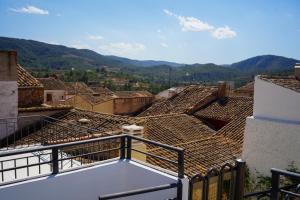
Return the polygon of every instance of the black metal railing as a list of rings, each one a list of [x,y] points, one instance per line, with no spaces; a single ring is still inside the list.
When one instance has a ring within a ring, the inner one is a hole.
[[[97,130],[59,119],[41,115],[32,115],[28,116],[21,116],[17,118],[0,118],[0,151],[4,151],[9,149],[24,148],[24,147],[37,146],[47,144],[63,143],[85,139],[93,138],[93,135],[99,131]]]
[[[244,199],[261,199],[265,198],[273,200],[285,199],[284,200],[300,199],[300,173],[296,172],[294,172],[272,168],[271,171],[272,176],[271,179],[271,188],[263,191],[247,193],[244,197]],[[281,179],[282,177],[290,180],[290,183],[287,185],[281,186]]]
[[[159,157],[159,159],[172,162],[177,164],[178,174],[178,178],[184,178],[184,173],[183,150],[179,148],[174,147],[157,142],[129,135],[114,135],[116,136],[111,136],[66,143],[46,146],[12,150],[0,153],[0,182],[6,183],[5,177],[8,172],[10,176],[14,176],[13,181],[23,177],[18,177],[18,170],[26,170],[26,178],[32,178],[32,172],[34,175],[43,175],[56,174],[68,169],[79,168],[105,160],[118,157],[121,159],[131,159],[132,155],[131,151],[135,151],[132,141],[137,141],[148,144],[154,145],[158,147],[163,148],[176,153],[178,156],[177,160],[169,160],[163,157]],[[144,153],[148,156],[157,156],[148,152],[139,151],[139,153]]]
[[[246,166],[244,161],[240,160],[236,160],[234,165],[228,163],[223,165],[220,169],[213,169],[209,170],[206,174],[197,174],[190,178],[189,189],[189,200],[196,200],[200,199],[205,200],[211,199],[222,200],[222,199],[239,200],[243,198],[244,187],[245,173],[245,168]]]
[[[98,199],[101,200],[105,200],[116,199],[124,197],[134,196],[148,193],[155,192],[163,190],[166,190],[174,188],[178,188],[182,187],[181,182],[179,181],[176,183],[167,184],[156,186],[150,187],[134,190],[123,192],[112,194],[100,196]],[[179,195],[177,192],[177,197],[173,198],[174,200],[177,199],[182,199],[181,192]]]

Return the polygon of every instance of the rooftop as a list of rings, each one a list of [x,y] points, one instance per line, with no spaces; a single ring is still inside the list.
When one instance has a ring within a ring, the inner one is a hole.
[[[253,98],[249,97],[241,97],[231,96],[221,100],[219,99],[218,99],[211,103],[207,105],[203,108],[194,113],[194,115],[200,118],[216,119],[217,120],[226,121],[228,122],[235,118],[235,117],[241,113],[246,110],[252,110],[253,108]]]
[[[151,97],[153,96],[150,92],[146,91],[116,91],[115,94],[117,97],[122,98],[128,98],[143,97]]]
[[[185,143],[174,145],[185,150],[185,174],[190,177],[191,177],[198,173],[205,174],[211,169],[214,168],[219,170],[225,163],[233,164],[235,160],[237,155],[234,150],[235,146],[233,141],[223,136],[203,136],[202,139],[195,140]],[[152,158],[147,158],[147,162],[156,165],[172,170],[176,169],[172,163],[167,162],[151,157]],[[166,157],[170,159],[174,159],[175,155],[163,149],[159,148],[154,148],[149,152]]]
[[[27,71],[20,65],[18,63],[17,68],[17,77],[18,75],[17,83],[19,88],[22,87],[43,87],[43,85]]]
[[[177,145],[181,143],[185,143],[200,139],[206,136],[211,136],[216,132],[211,129],[206,125],[196,118],[185,114],[168,114],[170,115],[165,115],[150,117],[145,117],[143,123],[139,123],[145,127],[144,137],[151,140],[171,145]]]
[[[112,92],[106,88],[99,87],[95,87],[91,88],[84,83],[82,82],[67,82],[69,83],[65,83],[68,95],[74,95],[76,94],[80,96],[87,101],[92,104],[98,104],[112,99],[116,97],[113,92]]]
[[[52,77],[47,77],[49,78],[38,78],[38,79],[42,84],[43,85],[45,90],[65,90],[65,86],[64,82],[56,78]]]
[[[80,93],[93,93],[93,90],[87,86],[84,82],[65,82],[65,84],[66,90],[68,95],[74,95]]]
[[[261,79],[275,84],[288,89],[295,91],[300,93],[300,80],[296,79],[296,77],[294,76],[275,76],[261,75],[257,77]]]
[[[154,104],[149,108],[140,114],[139,116],[149,116],[166,114],[177,113],[187,113],[200,107],[215,99],[217,94],[218,88],[213,86],[192,85],[185,88],[184,90],[170,98],[162,101],[160,101]]]

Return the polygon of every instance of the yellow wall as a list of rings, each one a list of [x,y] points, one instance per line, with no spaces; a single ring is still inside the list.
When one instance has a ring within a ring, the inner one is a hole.
[[[104,113],[113,114],[113,100],[111,100],[98,104],[94,105],[87,101],[85,99],[78,95],[76,95],[66,100],[65,103],[68,105],[72,105],[73,107],[82,109],[90,111],[100,112]]]
[[[218,182],[218,178],[216,177],[211,177],[209,180],[209,191],[208,200],[214,200],[217,198]],[[192,200],[201,200],[202,198],[202,194],[203,182],[201,181],[202,182],[197,182],[193,184],[193,189]],[[223,181],[232,179],[231,178],[231,173],[229,172],[227,173],[225,173],[223,177]],[[227,200],[228,198],[224,192],[221,199]]]
[[[104,102],[100,104],[94,105],[93,107],[93,111],[106,113],[111,114],[113,114],[114,110],[113,109],[113,100],[109,100],[109,101]]]

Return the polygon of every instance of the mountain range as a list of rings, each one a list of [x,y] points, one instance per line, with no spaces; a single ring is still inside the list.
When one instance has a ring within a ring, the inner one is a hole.
[[[217,65],[212,63],[204,64],[186,64],[163,61],[145,60],[145,61],[129,59],[128,58],[113,56],[106,56],[87,49],[80,49],[72,48],[60,45],[49,44],[32,40],[19,39],[4,37],[0,37],[0,50],[16,50],[18,53],[18,62],[26,68],[69,69],[73,68],[84,69],[96,69],[104,66],[121,70],[126,73],[133,73],[141,76],[150,77],[154,80],[167,79],[171,70],[172,74],[172,79],[180,81],[187,82],[227,80],[248,79],[254,75],[260,73],[272,73],[291,72],[294,66],[299,60],[280,56],[270,55],[263,55],[250,58],[236,63],[223,65]]]

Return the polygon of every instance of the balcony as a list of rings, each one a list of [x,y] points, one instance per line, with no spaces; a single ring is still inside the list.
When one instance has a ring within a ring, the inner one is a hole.
[[[66,200],[97,199],[188,199],[188,179],[184,177],[183,150],[163,144],[129,135],[117,135],[105,137],[54,145],[8,150],[0,154],[0,161],[1,165],[0,172],[1,179],[0,192],[1,199],[6,200],[28,199],[32,200],[37,199],[62,199]],[[167,161],[177,166],[177,173],[151,165],[145,162],[134,159],[134,153],[143,154]],[[177,160],[170,160],[164,157],[145,152],[136,148],[136,143],[143,143],[146,145],[152,145],[170,151],[177,155]]]

